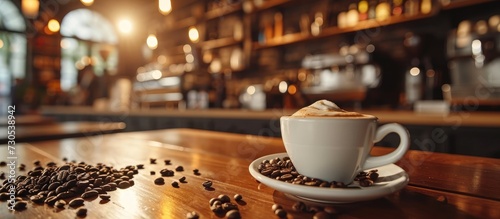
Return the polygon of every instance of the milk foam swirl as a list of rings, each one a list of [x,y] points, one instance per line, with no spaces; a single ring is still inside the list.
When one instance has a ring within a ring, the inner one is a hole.
[[[363,117],[364,115],[360,113],[354,112],[350,112],[342,109],[332,102],[327,100],[319,100],[314,103],[299,110],[293,114],[292,113],[292,117],[315,117],[313,116],[322,117]]]

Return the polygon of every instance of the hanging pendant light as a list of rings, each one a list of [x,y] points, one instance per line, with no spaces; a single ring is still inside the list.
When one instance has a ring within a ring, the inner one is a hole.
[[[161,13],[165,15],[169,14],[172,10],[171,0],[159,0],[159,9]]]
[[[92,5],[94,2],[94,0],[80,0],[83,5],[88,6]]]
[[[22,0],[22,6],[21,4],[23,14],[28,18],[35,18],[38,16],[40,3],[39,0]]]

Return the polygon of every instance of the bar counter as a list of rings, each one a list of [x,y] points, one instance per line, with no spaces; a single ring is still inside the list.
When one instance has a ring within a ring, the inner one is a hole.
[[[286,152],[280,138],[189,129],[168,129],[151,131],[122,133],[30,143],[16,144],[17,164],[26,164],[26,171],[17,170],[16,174],[26,174],[33,166],[34,159],[40,161],[42,166],[52,161],[60,166],[64,164],[63,157],[70,161],[94,165],[101,163],[113,166],[117,169],[132,165],[144,164],[144,169],[138,169],[138,173],[133,176],[134,186],[107,192],[111,196],[109,201],[104,201],[99,198],[86,199],[82,207],[51,207],[46,204],[34,204],[29,201],[26,209],[18,211],[9,211],[5,201],[0,202],[0,218],[75,218],[79,208],[88,209],[86,218],[185,218],[189,212],[196,212],[202,218],[224,218],[224,215],[218,215],[210,210],[209,200],[222,194],[230,195],[232,203],[236,205],[242,218],[278,218],[271,208],[273,204],[280,204],[287,213],[287,218],[313,218],[313,213],[295,211],[292,206],[299,200],[256,181],[249,173],[249,166],[251,162],[263,156]],[[402,168],[409,176],[409,183],[401,190],[373,200],[359,202],[336,204],[321,204],[305,201],[308,206],[334,207],[337,218],[500,218],[500,191],[497,184],[500,180],[500,159],[495,159],[410,150],[396,165]],[[179,165],[183,167],[183,171],[177,171],[171,176],[164,177],[165,185],[156,185],[153,180],[160,176],[159,171],[165,168],[173,170]],[[372,154],[377,155],[384,154],[392,150],[391,148],[373,147]],[[208,180],[214,182],[210,189],[206,189],[202,184]],[[240,202],[233,199],[234,194],[241,194],[243,198]],[[187,178],[173,187],[172,182],[179,181],[182,176]],[[0,149],[5,152],[8,146],[2,145]],[[8,167],[4,166],[0,170],[7,173]],[[151,158],[155,158],[157,163],[151,163]],[[156,175],[151,175],[149,171],[156,171]],[[163,160],[169,160],[169,166]],[[199,170],[198,175],[193,171]],[[7,157],[2,155],[1,160]]]
[[[45,106],[41,108],[41,115],[64,115],[68,116],[75,115],[112,116],[130,117],[139,116],[170,117],[195,118],[228,119],[254,119],[275,120],[284,115],[291,115],[297,109],[282,110],[284,109],[271,109],[259,111],[246,110],[242,109],[217,109],[195,110],[156,109],[142,110],[119,111],[101,110],[95,110],[90,107]],[[500,112],[482,112],[478,111],[466,112],[453,112],[448,114],[418,113],[406,110],[368,110],[361,110],[358,112],[377,116],[380,123],[389,123],[394,122],[409,125],[429,125],[452,126],[489,127],[500,127]]]

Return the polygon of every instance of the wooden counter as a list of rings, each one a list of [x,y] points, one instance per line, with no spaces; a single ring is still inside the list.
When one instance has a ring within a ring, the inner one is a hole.
[[[187,129],[171,129],[154,131],[123,133],[43,142],[25,143],[16,146],[17,162],[27,164],[27,170],[33,168],[33,160],[39,160],[43,164],[53,161],[60,165],[64,164],[63,158],[94,165],[99,162],[119,168],[131,165],[144,164],[145,169],[140,169],[133,178],[134,186],[109,192],[110,201],[102,201],[98,198],[87,199],[82,207],[88,208],[87,218],[186,218],[186,213],[195,211],[203,218],[222,218],[211,211],[208,203],[210,199],[221,194],[229,195],[233,203],[237,205],[242,218],[279,218],[272,213],[271,206],[276,203],[282,205],[288,214],[287,218],[312,218],[313,214],[295,211],[291,208],[296,201],[283,193],[259,183],[248,172],[249,163],[262,156],[285,151],[281,139],[250,135],[235,134]],[[338,218],[500,218],[500,192],[497,185],[500,180],[500,160],[484,158],[417,151],[409,151],[397,165],[403,168],[409,175],[409,184],[402,190],[376,200],[343,204],[328,204],[336,209]],[[13,212],[6,208],[7,203],[2,201],[0,211],[0,218],[76,218],[76,208],[66,206],[60,209],[42,204],[35,204],[28,201],[27,209]],[[170,177],[163,177],[166,181],[165,185],[155,185],[153,181],[159,176],[158,171],[164,168],[174,169],[178,165],[182,165],[185,170]],[[186,183],[180,183],[177,188],[169,184],[182,176],[186,177]],[[371,154],[384,154],[392,149],[375,147]],[[202,185],[207,179],[213,182],[212,189],[204,189]],[[235,194],[240,194],[244,197],[241,202],[236,202],[231,198]],[[150,164],[150,158],[157,158],[157,164]],[[163,159],[170,159],[171,165],[164,165]],[[199,175],[193,173],[193,169],[199,169]],[[157,175],[149,175],[152,170],[157,171]],[[4,166],[0,170],[6,172],[8,167]],[[26,174],[26,171],[17,171],[17,174]],[[7,150],[6,146],[0,146],[0,150]],[[309,206],[318,205],[309,202]],[[5,159],[2,154],[0,161]]]
[[[113,116],[130,117],[138,116],[171,117],[194,118],[229,119],[254,119],[277,120],[284,115],[290,115],[297,110],[272,109],[261,111],[242,110],[236,109],[232,110],[218,109],[196,110],[177,110],[159,109],[141,110],[119,111],[98,111],[94,110],[90,107],[68,107],[46,106],[41,108],[41,114],[49,116],[58,115],[64,116],[79,115],[104,116]],[[362,110],[359,112],[377,116],[380,123],[386,123],[395,122],[407,125],[429,125],[452,126],[489,127],[500,127],[500,112],[453,112],[447,115],[418,113],[411,111],[375,110]]]

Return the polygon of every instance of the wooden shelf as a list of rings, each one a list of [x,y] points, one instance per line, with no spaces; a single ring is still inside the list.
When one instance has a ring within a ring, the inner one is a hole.
[[[210,20],[231,14],[242,11],[242,4],[240,3],[236,3],[238,4],[227,5],[223,7],[209,11],[208,10],[205,14],[205,19],[206,21]]]
[[[447,5],[443,5],[442,8],[444,10],[448,10],[470,6],[486,3],[493,2],[497,0],[463,0],[461,1],[454,1]]]
[[[225,47],[236,45],[242,42],[242,40],[235,40],[234,38],[230,37],[226,38],[223,38],[212,40],[201,42],[198,44],[202,49],[207,50]]]
[[[251,13],[254,13],[262,11],[276,7],[286,5],[284,4],[295,2],[292,0],[270,0],[272,1],[267,1],[260,6],[255,6]]]
[[[387,26],[402,23],[429,18],[435,15],[435,13],[431,13],[427,14],[421,14],[413,16],[397,16],[391,17],[383,21],[378,21],[373,19],[359,22],[356,26],[352,27],[340,28],[335,26],[333,27],[328,27],[324,28],[320,34],[315,36],[309,34],[301,33],[297,33],[289,34],[271,39],[264,43],[256,42],[253,43],[253,49],[256,50],[274,47],[287,45],[302,42],[328,37],[340,34],[348,33],[379,27]]]

